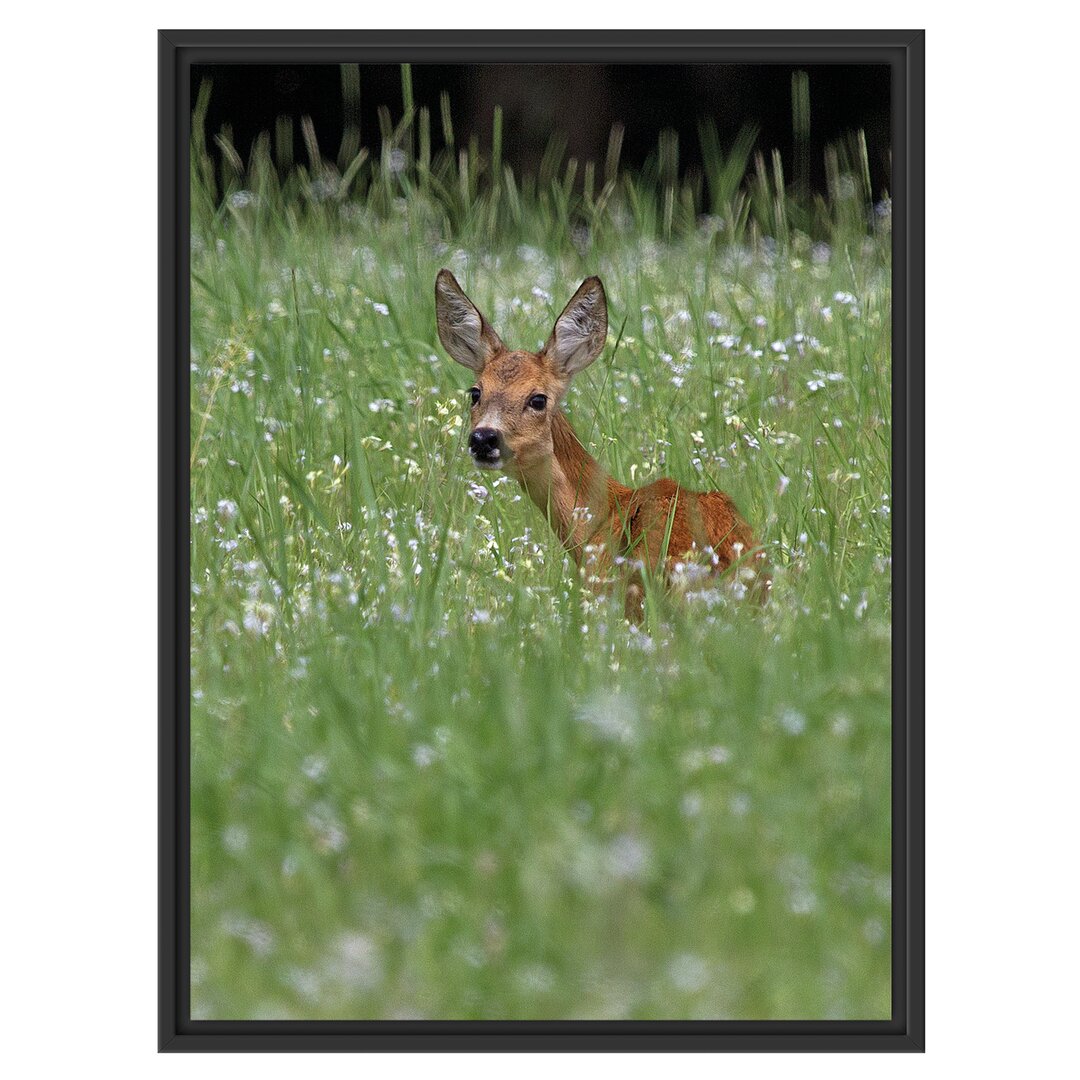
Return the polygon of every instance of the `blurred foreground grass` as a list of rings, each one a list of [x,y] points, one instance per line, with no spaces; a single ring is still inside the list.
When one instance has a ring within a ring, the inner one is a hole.
[[[404,124],[386,126],[382,152],[282,170],[265,145],[215,173],[196,124],[192,205],[192,1016],[206,1018],[881,1018],[890,1015],[890,324],[888,203],[873,208],[858,174],[835,163],[834,198],[797,215],[767,164],[745,179],[750,146],[714,158],[716,182],[678,187],[661,145],[653,173],[592,179],[591,203],[565,172],[520,184],[494,162],[431,150],[430,122],[407,110]],[[639,631],[625,625],[620,608],[585,594],[545,522],[512,482],[471,471],[464,448],[466,373],[437,347],[432,302],[434,274],[447,264],[511,345],[536,348],[582,277],[601,274],[612,306],[609,349],[572,389],[566,409],[582,440],[622,481],[639,483],[664,473],[690,486],[726,489],[766,541],[777,569],[773,600],[764,610],[711,588],[665,606]]]

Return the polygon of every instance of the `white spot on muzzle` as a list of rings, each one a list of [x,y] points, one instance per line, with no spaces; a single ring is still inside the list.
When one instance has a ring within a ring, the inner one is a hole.
[[[498,432],[502,437],[503,429],[503,425],[502,410],[494,407],[485,411],[475,425],[474,429],[492,429]]]

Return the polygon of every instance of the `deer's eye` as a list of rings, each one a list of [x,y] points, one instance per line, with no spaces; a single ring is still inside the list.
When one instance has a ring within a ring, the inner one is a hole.
[[[474,386],[468,392],[470,396],[471,403],[474,407],[479,401],[482,393],[478,387]]]
[[[528,400],[527,405],[528,407],[537,411],[542,411],[546,408],[547,402],[547,397],[542,394],[535,394]]]

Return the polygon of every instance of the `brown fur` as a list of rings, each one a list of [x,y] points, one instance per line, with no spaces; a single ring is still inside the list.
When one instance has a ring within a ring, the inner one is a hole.
[[[509,351],[445,269],[437,279],[436,292],[440,337],[452,356],[477,372],[478,399],[471,412],[472,428],[499,431],[501,451],[499,466],[520,482],[578,565],[585,567],[591,582],[600,585],[616,577],[627,583],[626,615],[635,622],[641,619],[643,598],[642,571],[671,578],[681,560],[703,561],[719,574],[737,565],[752,579],[763,600],[771,586],[767,562],[751,530],[725,492],[694,492],[665,477],[634,490],[609,476],[583,446],[557,404],[565,394],[571,376],[598,356],[606,336],[606,300],[598,278],[586,279],[564,311],[542,352]],[[538,393],[550,402],[542,411],[528,406]]]

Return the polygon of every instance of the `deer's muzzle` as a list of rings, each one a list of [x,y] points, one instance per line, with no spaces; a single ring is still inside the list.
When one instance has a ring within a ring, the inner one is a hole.
[[[472,431],[469,440],[469,449],[475,462],[482,467],[497,468],[502,464],[505,449],[499,432],[492,428],[477,428]]]

